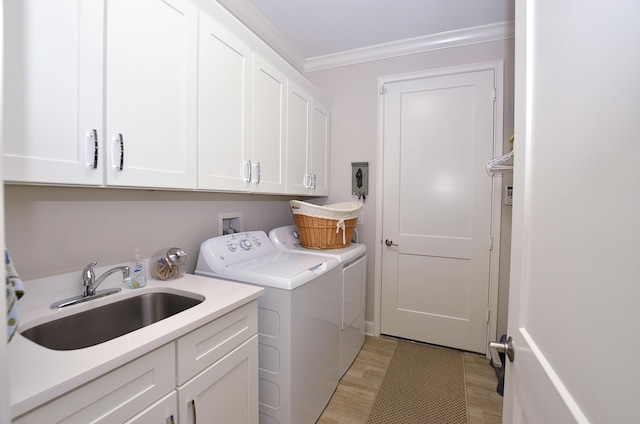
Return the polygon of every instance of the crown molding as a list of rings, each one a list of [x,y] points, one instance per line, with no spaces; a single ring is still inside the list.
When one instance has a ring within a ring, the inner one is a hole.
[[[222,6],[230,12],[233,16],[244,24],[271,48],[300,72],[304,71],[306,62],[304,56],[268,21],[246,0],[215,0]]]
[[[215,0],[253,32],[281,57],[302,73],[345,66],[372,61],[431,51],[511,38],[515,37],[515,25],[513,21],[503,22],[449,31],[356,49],[338,53],[306,59],[291,43],[246,0]]]
[[[513,21],[497,23],[455,30],[371,46],[339,53],[316,57],[307,59],[304,69],[304,73],[345,66],[372,61],[437,50],[511,38],[515,37],[515,25]]]

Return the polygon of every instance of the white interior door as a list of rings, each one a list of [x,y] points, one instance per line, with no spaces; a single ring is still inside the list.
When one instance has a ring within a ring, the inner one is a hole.
[[[384,111],[384,171],[383,238],[394,244],[383,248],[382,259],[382,302],[381,333],[478,352],[486,352],[490,271],[492,207],[492,179],[486,174],[485,163],[493,155],[494,129],[495,74],[493,70],[477,70],[422,78],[385,84]]]
[[[509,423],[638,423],[638,395],[640,391],[640,341],[638,300],[640,296],[640,167],[637,162],[640,155],[640,57],[637,53],[640,42],[640,2],[629,0],[614,3],[546,0],[516,1],[516,44],[515,151],[513,233],[508,333],[514,338],[515,361],[507,366],[503,420]]]

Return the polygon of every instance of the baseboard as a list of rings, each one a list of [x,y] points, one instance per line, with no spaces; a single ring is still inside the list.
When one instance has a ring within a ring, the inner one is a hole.
[[[374,336],[374,323],[371,321],[365,321],[365,334],[370,336]]]

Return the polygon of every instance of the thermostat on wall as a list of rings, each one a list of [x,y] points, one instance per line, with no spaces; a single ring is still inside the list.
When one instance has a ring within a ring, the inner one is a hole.
[[[504,204],[507,205],[511,206],[512,205],[513,197],[513,186],[511,185],[506,185],[504,188]]]

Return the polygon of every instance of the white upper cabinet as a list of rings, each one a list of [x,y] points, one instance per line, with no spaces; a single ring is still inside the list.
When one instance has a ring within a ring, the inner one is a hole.
[[[207,15],[202,14],[200,18],[199,91],[199,132],[198,151],[199,169],[198,188],[205,189],[240,191],[248,191],[250,186],[249,167],[244,163],[251,158],[251,100],[252,50],[248,45]]]
[[[287,193],[305,195],[328,195],[328,147],[329,125],[329,110],[314,99],[311,95],[290,80],[288,86],[287,129]]]
[[[197,178],[197,36],[198,11],[189,0],[109,0],[107,4],[106,57],[106,103],[107,185],[173,188],[196,188]]]
[[[311,156],[310,146],[312,110],[313,101],[312,96],[289,80],[288,85],[287,114],[287,193],[292,194],[307,194],[312,186],[312,176],[309,171],[309,160]]]
[[[3,125],[4,161],[4,177],[5,181],[37,183],[98,185],[103,183],[104,147],[102,122],[103,108],[103,60],[104,2],[96,0],[53,2],[46,0],[5,1],[4,8],[5,45],[4,50],[4,110]]]
[[[68,0],[16,0],[5,3],[4,18],[5,44],[4,53],[3,167],[5,181],[19,183],[152,188],[184,190],[209,190],[277,194],[328,195],[328,135],[329,111],[318,100],[318,92],[293,69],[217,3],[200,0]]]
[[[310,166],[310,172],[313,176],[313,182],[311,190],[311,194],[322,196],[329,196],[329,167],[330,123],[330,109],[318,101],[314,101],[312,113],[311,151]]]
[[[285,121],[286,99],[286,75],[259,55],[254,53],[252,133],[251,156],[247,162],[247,167],[250,171],[251,191],[284,194],[286,189],[285,172]]]

